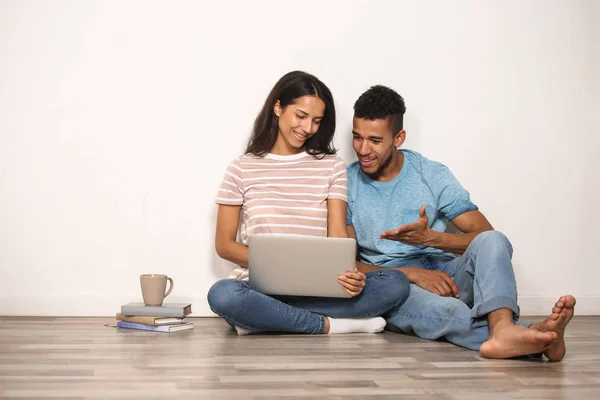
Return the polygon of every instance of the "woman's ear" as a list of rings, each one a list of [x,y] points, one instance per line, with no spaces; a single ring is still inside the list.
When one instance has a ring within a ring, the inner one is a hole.
[[[280,102],[281,101],[277,100],[274,107],[274,114],[278,117],[280,117],[282,111]]]

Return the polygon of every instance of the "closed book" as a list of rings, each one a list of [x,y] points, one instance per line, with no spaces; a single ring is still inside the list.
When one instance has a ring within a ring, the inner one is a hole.
[[[116,319],[121,321],[132,322],[147,325],[157,326],[166,325],[181,324],[185,322],[184,318],[159,317],[153,316],[127,316],[120,313],[116,313]]]
[[[165,303],[161,306],[147,306],[142,302],[133,302],[121,306],[121,314],[128,316],[143,316],[166,317],[184,318],[192,312],[190,303]]]
[[[117,321],[117,327],[121,328],[142,330],[158,332],[166,332],[166,333],[192,329],[194,328],[194,323],[188,322],[181,324],[173,325],[153,326],[124,321]]]

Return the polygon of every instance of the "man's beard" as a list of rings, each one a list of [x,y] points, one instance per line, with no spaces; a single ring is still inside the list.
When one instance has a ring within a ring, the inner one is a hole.
[[[384,170],[388,167],[392,160],[393,152],[390,152],[390,153],[386,159],[380,165],[377,169],[377,170],[372,173],[368,173],[363,170],[363,172],[373,178],[378,178],[381,173]]]

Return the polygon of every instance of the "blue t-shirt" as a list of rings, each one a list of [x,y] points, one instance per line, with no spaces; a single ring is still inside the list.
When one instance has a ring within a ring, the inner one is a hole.
[[[389,182],[379,182],[363,173],[358,162],[348,165],[348,203],[347,224],[352,225],[356,233],[360,262],[381,266],[399,266],[408,264],[409,260],[433,254],[454,256],[441,250],[425,246],[416,246],[380,238],[380,233],[418,220],[420,207],[425,204],[430,227],[434,230],[444,232],[449,221],[466,212],[479,209],[470,200],[469,193],[461,185],[445,165],[425,158],[418,152],[401,149],[404,156],[404,164],[398,175]]]

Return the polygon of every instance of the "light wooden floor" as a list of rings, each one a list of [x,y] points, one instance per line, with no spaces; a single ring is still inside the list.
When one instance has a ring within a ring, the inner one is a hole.
[[[567,331],[568,355],[560,364],[538,360],[485,360],[478,357],[478,353],[440,342],[433,342],[395,333],[309,336],[297,335],[266,335],[239,337],[222,320],[214,318],[190,319],[197,324],[193,331],[168,334],[116,329],[104,324],[115,323],[111,318],[0,318],[0,398],[121,399],[210,399],[214,398],[251,399],[360,399],[364,398],[437,400],[464,399],[490,400],[515,398],[528,399],[600,399],[600,317],[575,317]]]

